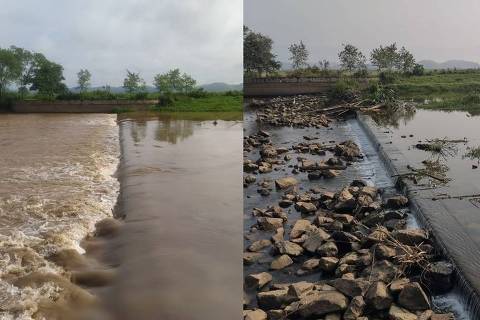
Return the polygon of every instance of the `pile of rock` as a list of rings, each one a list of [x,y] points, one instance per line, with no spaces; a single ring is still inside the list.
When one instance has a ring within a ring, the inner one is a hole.
[[[328,127],[332,120],[320,111],[324,108],[324,98],[320,96],[312,96],[298,95],[300,96],[288,97],[279,97],[272,99],[263,105],[262,109],[257,114],[257,119],[259,122],[268,124],[274,126],[305,127]]]
[[[335,192],[314,190],[301,194],[292,189],[297,183],[295,178],[287,177],[274,181],[278,190],[287,190],[277,205],[266,208],[253,210],[258,222],[251,228],[251,236],[262,230],[273,233],[269,239],[257,239],[250,243],[244,255],[244,264],[258,264],[257,270],[266,267],[263,272],[246,275],[244,288],[249,292],[256,292],[256,298],[245,302],[244,319],[385,319],[402,320],[427,319],[450,319],[450,315],[436,314],[432,309],[430,294],[441,293],[451,290],[453,269],[449,262],[444,261],[436,253],[428,233],[422,229],[406,229],[408,199],[400,195],[383,199],[380,190],[360,180],[355,180],[349,185]],[[301,281],[290,283],[273,283],[277,272],[301,276],[319,274],[318,282]],[[301,219],[289,222],[289,217],[284,208],[292,207],[301,213]]]

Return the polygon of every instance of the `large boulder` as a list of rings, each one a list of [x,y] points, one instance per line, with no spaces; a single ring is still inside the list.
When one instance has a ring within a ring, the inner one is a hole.
[[[293,260],[286,254],[285,254],[278,257],[271,262],[270,267],[271,270],[280,270],[289,266],[293,264]]]
[[[259,292],[257,295],[257,300],[259,307],[265,310],[275,309],[279,309],[285,304],[291,302],[291,298],[289,298],[288,293],[288,288],[282,289],[263,292]]]
[[[348,307],[343,316],[343,320],[356,320],[363,314],[364,310],[366,304],[362,296],[357,296],[353,298],[352,299]]]
[[[409,283],[405,285],[399,295],[398,300],[398,304],[407,309],[413,311],[430,309],[430,302],[427,296],[421,287],[419,283],[413,282],[414,283]]]
[[[262,273],[246,275],[245,279],[245,283],[248,288],[251,288],[260,289],[263,287],[272,280],[272,275],[266,272],[260,272]]]
[[[397,306],[393,303],[390,308],[388,313],[389,319],[394,320],[416,320],[418,319],[416,314],[412,313],[407,310]]]
[[[274,231],[283,226],[284,219],[280,218],[261,217],[257,219],[257,223],[261,229],[262,229],[266,231]]]
[[[334,241],[328,241],[323,244],[317,249],[317,253],[322,256],[327,257],[336,257],[338,254],[338,249]]]
[[[352,298],[356,296],[363,296],[367,291],[369,287],[369,282],[363,279],[353,279],[339,278],[341,279],[336,279],[331,282],[331,285],[344,294]]]
[[[290,187],[292,187],[298,184],[298,181],[293,177],[285,177],[283,178],[282,178],[275,180],[275,184],[277,189],[286,189]]]
[[[453,286],[453,276],[454,268],[452,264],[446,261],[437,261],[439,262],[434,262],[428,265],[426,272],[423,273],[422,281],[432,292],[436,294],[440,294],[448,292]]]
[[[302,234],[306,232],[311,225],[311,222],[308,220],[302,219],[300,219],[296,221],[290,233],[290,238],[292,239],[300,237]]]
[[[399,195],[400,196],[397,196],[391,197],[386,200],[385,207],[388,209],[399,209],[404,207],[407,206],[408,202],[409,202],[407,197]]]
[[[264,311],[260,309],[255,309],[257,310],[248,310],[244,311],[244,320],[267,320],[267,315]]]
[[[252,243],[248,248],[249,251],[252,252],[257,252],[262,250],[268,247],[272,244],[270,240],[266,239],[262,239]]]
[[[385,283],[378,281],[371,285],[366,294],[366,299],[367,304],[371,306],[377,310],[382,310],[387,309],[392,305],[393,299],[389,292],[389,291]]]
[[[280,254],[286,254],[292,256],[300,256],[303,252],[303,248],[299,245],[290,241],[280,241],[275,244],[275,245],[277,249]]]
[[[313,253],[317,251],[326,240],[330,238],[330,235],[320,228],[314,228],[316,229],[312,229],[307,233],[305,234],[306,238],[303,244],[303,248],[307,251]]]
[[[419,245],[424,242],[428,240],[428,235],[426,231],[422,229],[410,229],[406,230],[398,230],[392,233],[395,239],[396,239],[403,244],[412,246],[417,245]]]
[[[319,259],[319,265],[320,269],[326,272],[330,272],[334,271],[338,264],[338,258],[334,257],[323,257]]]
[[[313,214],[317,209],[315,205],[313,203],[309,202],[297,202],[295,205],[295,209],[299,211],[304,214]]]
[[[337,291],[316,291],[312,293],[304,296],[300,301],[298,309],[298,314],[302,317],[308,318],[306,317],[320,316],[331,313],[346,310],[349,302],[347,298],[341,293]]]

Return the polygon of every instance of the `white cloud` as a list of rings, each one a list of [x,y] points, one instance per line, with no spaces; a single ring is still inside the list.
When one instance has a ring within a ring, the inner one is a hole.
[[[0,29],[4,31],[0,35],[0,47],[14,45],[41,52],[52,60],[62,64],[65,69],[66,83],[74,86],[76,79],[76,74],[81,67],[91,70],[93,85],[121,85],[126,68],[140,72],[147,82],[151,82],[155,74],[176,67],[192,75],[201,83],[219,81],[238,83],[242,81],[242,0],[101,0],[66,1],[52,0],[36,0],[8,1],[4,0],[1,6],[0,15]]]

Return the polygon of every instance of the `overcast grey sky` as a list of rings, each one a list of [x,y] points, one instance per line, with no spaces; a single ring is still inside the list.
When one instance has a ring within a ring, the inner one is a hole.
[[[0,47],[7,47],[13,45],[44,53],[47,58],[64,65],[67,85],[74,85],[76,81],[76,73],[82,68],[87,68],[92,72],[92,85],[121,85],[127,68],[133,71],[140,72],[147,83],[152,83],[153,75],[177,67],[193,76],[201,84],[213,82],[241,83],[242,76],[242,0],[62,0],[0,0]]]
[[[480,40],[477,33],[480,28],[480,1],[476,0],[330,0],[244,0],[244,24],[256,31],[270,36],[275,43],[274,48],[282,62],[288,62],[288,45],[302,39],[311,52],[311,62],[317,62],[324,58],[337,62],[337,55],[343,43],[352,43],[360,48],[368,58],[371,49],[380,45],[395,42],[400,46],[404,45],[414,54],[417,60],[430,59],[440,62],[451,59],[461,59],[480,62]]]

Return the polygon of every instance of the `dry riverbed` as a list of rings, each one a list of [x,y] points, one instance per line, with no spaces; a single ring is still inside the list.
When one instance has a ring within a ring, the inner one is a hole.
[[[347,179],[343,176],[359,163],[366,161],[361,146],[351,140],[333,141],[331,132],[328,137],[322,135],[327,129],[280,144],[273,143],[276,133],[258,129],[244,137],[244,185],[246,197],[246,218],[244,264],[244,319],[359,319],[428,320],[453,319],[454,315],[437,309],[432,303],[432,295],[445,293],[452,289],[453,266],[438,253],[428,232],[411,223],[408,199],[382,187],[358,177]],[[291,114],[283,110],[275,115],[275,124],[289,122],[281,117]],[[298,115],[297,119],[308,120],[308,115]],[[330,123],[324,123],[307,127],[324,127]],[[264,113],[257,109],[261,122]],[[251,208],[250,202],[263,205]],[[335,184],[335,179],[343,182]]]

